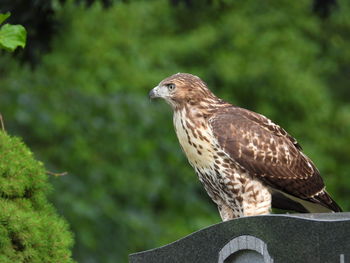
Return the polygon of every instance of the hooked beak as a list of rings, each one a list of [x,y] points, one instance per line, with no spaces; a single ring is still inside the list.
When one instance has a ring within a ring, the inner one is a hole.
[[[157,97],[159,97],[158,92],[158,86],[157,86],[151,90],[148,95],[149,95],[149,99],[159,98]]]
[[[168,95],[168,90],[163,86],[156,86],[156,87],[152,89],[149,93],[149,98],[152,99],[157,98],[161,98],[165,99],[169,94]]]

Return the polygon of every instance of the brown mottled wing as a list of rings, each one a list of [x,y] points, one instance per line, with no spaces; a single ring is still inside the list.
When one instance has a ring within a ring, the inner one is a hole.
[[[324,190],[324,183],[317,169],[309,158],[301,152],[301,148],[295,139],[288,134],[279,126],[273,123],[265,117],[259,114],[237,107],[232,106],[219,110],[209,121],[214,135],[217,139],[219,146],[232,160],[236,162],[242,167],[274,189],[281,191],[296,197],[322,205],[334,211],[339,211],[339,207]]]

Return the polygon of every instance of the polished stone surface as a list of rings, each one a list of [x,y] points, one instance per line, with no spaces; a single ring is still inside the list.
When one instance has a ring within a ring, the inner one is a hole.
[[[326,263],[331,262],[350,262],[350,213],[334,213],[330,214],[305,214],[271,215],[240,218],[217,224],[201,230],[163,247],[147,251],[136,253],[129,256],[129,263],[178,263],[190,263],[237,262],[231,259],[237,257],[242,257],[246,260],[248,255],[244,255],[244,251],[256,257],[260,255],[253,252],[261,253],[265,260],[262,262],[287,263],[309,263],[322,262]],[[267,252],[258,252],[258,249],[253,249],[250,247],[253,239],[262,241]],[[239,240],[241,248],[233,250],[235,240]],[[247,242],[242,242],[242,236],[246,236]],[[228,254],[232,252],[232,256]]]

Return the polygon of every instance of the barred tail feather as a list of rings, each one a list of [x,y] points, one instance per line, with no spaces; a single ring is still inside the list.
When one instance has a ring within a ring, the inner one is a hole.
[[[328,193],[324,190],[317,195],[312,198],[318,203],[319,203],[324,206],[330,209],[331,211],[336,212],[342,212],[342,210],[341,208]]]
[[[334,201],[326,191],[322,191],[313,197],[309,199],[302,199],[286,193],[278,190],[274,189],[272,197],[272,206],[275,208],[290,210],[303,213],[321,213],[338,212],[342,212],[342,210],[338,204]]]

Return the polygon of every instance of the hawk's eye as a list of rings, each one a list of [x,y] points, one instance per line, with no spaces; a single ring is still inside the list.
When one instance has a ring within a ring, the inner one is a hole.
[[[175,89],[175,84],[171,83],[166,85],[168,86],[167,87],[169,91],[171,91]]]

